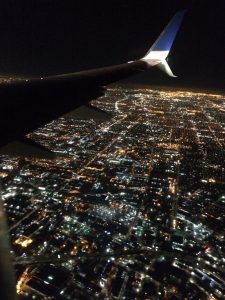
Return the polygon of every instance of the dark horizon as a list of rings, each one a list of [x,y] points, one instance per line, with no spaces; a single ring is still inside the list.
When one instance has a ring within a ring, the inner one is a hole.
[[[171,1],[167,4],[163,1],[143,1],[139,3],[132,1],[116,1],[104,3],[100,1],[94,2],[69,1],[62,2],[57,0],[39,1],[23,1],[19,3],[11,0],[2,6],[0,20],[1,27],[0,68],[0,75],[21,75],[27,77],[72,72],[121,63],[142,57],[174,14],[180,9],[185,7],[189,8],[168,59],[171,68],[178,77],[177,79],[172,79],[158,71],[153,70],[128,81],[143,84],[200,88],[206,88],[224,90],[225,66],[224,54],[225,50],[225,26],[224,22],[225,2],[221,0],[217,0],[217,5],[213,5],[202,0],[192,1]]]
[[[180,92],[182,91],[187,92],[207,94],[224,95],[225,97],[225,87],[221,86],[222,87],[205,87],[197,86],[197,87],[189,85],[182,85],[184,86],[178,85],[170,85],[165,83],[164,85],[162,84],[153,84],[149,82],[144,82],[144,80],[140,82],[132,82],[127,80],[123,80],[120,82],[112,85],[112,87],[132,89],[143,89],[145,88],[150,90],[153,89],[164,91],[176,91]],[[139,76],[137,75],[133,76],[134,80],[135,81],[137,76]]]

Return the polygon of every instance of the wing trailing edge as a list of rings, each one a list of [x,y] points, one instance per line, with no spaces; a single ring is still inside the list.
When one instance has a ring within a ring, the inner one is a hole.
[[[68,113],[69,114],[64,115],[64,117],[72,117],[72,118],[80,120],[81,119],[83,120],[88,119],[92,119],[98,121],[110,121],[112,116],[108,113],[98,108],[91,105],[84,105],[82,106],[81,106],[75,110]]]
[[[56,157],[55,153],[37,143],[32,140],[26,138],[22,138],[24,139],[14,141],[0,148],[0,155],[5,155],[19,157],[37,158],[40,159],[55,159]]]

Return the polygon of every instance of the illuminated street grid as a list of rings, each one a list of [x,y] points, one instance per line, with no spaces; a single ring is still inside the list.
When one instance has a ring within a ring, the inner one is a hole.
[[[113,88],[108,90],[105,96],[97,100],[93,104],[111,113],[112,117],[111,121],[102,123],[94,120],[74,120],[73,117],[59,119],[33,133],[31,137],[58,154],[58,158],[53,161],[29,159],[12,159],[2,156],[0,174],[4,184],[3,198],[8,217],[10,236],[17,277],[17,292],[22,299],[186,299],[225,299],[225,187],[225,152],[224,148],[225,134],[225,105],[224,96],[187,92],[175,92],[163,90]]]

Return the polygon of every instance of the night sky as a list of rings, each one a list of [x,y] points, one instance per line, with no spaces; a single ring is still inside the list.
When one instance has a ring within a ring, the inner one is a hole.
[[[225,77],[225,0],[208,1],[204,0],[188,1],[177,0],[161,1],[141,0],[137,1],[125,0],[106,1],[38,0],[21,1],[13,0],[7,0],[5,4],[1,4],[0,11],[0,34],[1,38],[0,51],[0,74],[5,75],[21,74],[26,76],[54,74],[69,72],[121,63],[142,57],[174,14],[181,8],[189,8],[170,55],[169,61],[171,68],[179,78],[171,79],[157,70],[148,72],[128,81],[155,85],[185,86],[219,90],[224,89]]]

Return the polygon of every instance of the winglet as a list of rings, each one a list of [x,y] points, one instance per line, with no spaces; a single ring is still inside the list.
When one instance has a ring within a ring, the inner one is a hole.
[[[146,61],[149,65],[153,66],[154,65],[158,65],[170,76],[177,77],[173,75],[173,74],[169,67],[168,63],[165,61],[169,53],[175,38],[180,26],[184,16],[187,10],[184,10],[177,12],[165,28],[146,54],[141,60],[142,60]]]
[[[168,64],[166,60],[162,60],[164,61],[161,61],[161,63],[157,65],[158,67],[168,75],[171,77],[177,77],[177,76],[173,74],[172,70],[171,70],[169,65]]]

